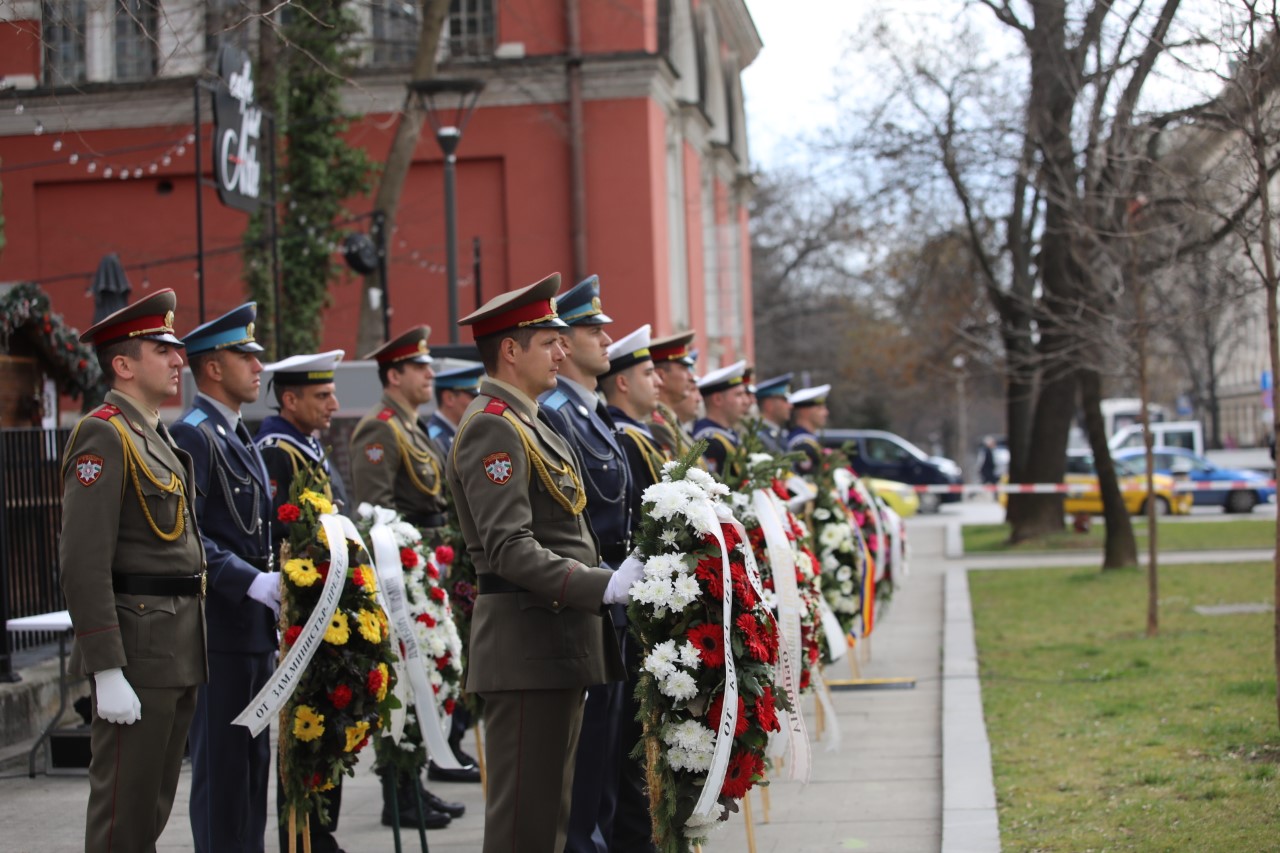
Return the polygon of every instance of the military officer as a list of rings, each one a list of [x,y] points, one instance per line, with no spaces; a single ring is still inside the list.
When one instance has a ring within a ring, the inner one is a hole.
[[[189,455],[174,444],[157,410],[179,390],[182,342],[172,333],[176,295],[169,288],[151,294],[102,320],[82,334],[79,340],[92,343],[111,387],[103,404],[77,423],[63,455],[63,525],[59,544],[62,587],[77,639],[70,663],[75,673],[92,676],[91,756],[85,846],[87,852],[153,851],[171,812],[190,723],[195,710],[199,685],[207,679],[204,609],[204,552],[192,504],[197,496]]]
[[[823,454],[823,449],[818,437],[826,425],[828,414],[826,402],[831,386],[824,385],[800,389],[789,396],[794,424],[788,436],[788,451],[801,451],[805,454],[804,458],[796,463],[796,472],[802,475],[813,475],[817,470]]]
[[[293,481],[300,471],[319,476],[325,495],[341,507],[349,504],[344,484],[336,467],[332,465],[316,436],[317,432],[328,429],[339,404],[335,391],[335,367],[345,354],[341,349],[320,353],[295,355],[265,366],[279,413],[268,417],[259,425],[255,440],[267,470],[272,501],[271,518],[276,519],[280,505],[288,501]],[[333,832],[337,829],[342,795],[342,781],[340,776],[337,785],[323,794],[330,823],[326,826],[317,821],[309,822],[312,853],[342,853]],[[272,524],[273,553],[278,554],[281,543],[288,537],[288,523]],[[280,850],[287,850],[287,824],[282,821],[279,828]],[[283,798],[277,776],[277,812]]]
[[[760,419],[760,429],[758,435],[766,451],[776,456],[782,456],[787,451],[787,426],[792,408],[787,398],[790,393],[790,384],[793,374],[786,373],[757,384],[755,393]]]
[[[598,377],[609,371],[608,347],[612,341],[605,328],[613,320],[602,311],[599,277],[593,274],[557,298],[557,314],[569,327],[562,332],[561,347],[567,354],[559,369],[555,388],[538,397],[549,422],[578,455],[587,495],[586,511],[606,567],[618,567],[628,554],[632,527],[628,462],[615,436],[616,428],[597,392]],[[589,689],[582,721],[566,853],[593,853],[598,849],[593,837],[610,838],[617,795],[618,773],[618,737],[625,701],[622,681]],[[614,606],[611,615],[620,648],[626,642],[626,616],[624,607]]]
[[[351,461],[355,504],[366,503],[395,510],[407,522],[420,530],[426,543],[440,545],[440,529],[446,524],[446,501],[441,454],[418,423],[418,408],[431,400],[434,375],[428,343],[430,327],[423,325],[412,328],[364,357],[376,362],[383,391],[381,402],[358,422],[351,439]],[[382,825],[392,826],[398,817],[401,826],[418,826],[418,814],[414,786],[422,784],[414,778],[396,778],[395,790],[399,808],[388,800],[388,787],[383,787]],[[442,828],[466,810],[464,804],[447,802],[423,788],[419,789],[424,803],[422,825],[428,829]],[[469,769],[478,782],[479,770]]]
[[[271,501],[267,471],[241,416],[241,407],[258,399],[262,366],[257,355],[264,350],[254,339],[255,303],[250,302],[188,333],[183,340],[198,392],[190,409],[172,427],[173,440],[194,459],[195,507],[208,564],[210,594],[206,601],[210,680],[200,691],[190,735],[192,766],[190,815],[196,851],[204,853],[260,853],[264,850],[271,751],[268,731],[253,738],[247,728],[230,723],[266,683],[275,668],[276,628],[279,606],[279,573],[273,570],[269,517]]]
[[[434,381],[436,409],[426,420],[426,430],[429,437],[436,445],[443,457],[447,458],[462,414],[478,392],[480,380],[483,375],[483,366],[479,364],[437,374]]]
[[[488,377],[464,414],[446,472],[479,583],[471,631],[466,690],[479,693],[485,701],[488,773],[484,849],[488,853],[516,850],[561,851],[565,842],[585,688],[623,679],[624,672],[606,606],[627,602],[631,585],[642,575],[642,564],[630,557],[614,572],[602,567],[599,551],[584,511],[587,499],[574,451],[545,421],[534,400],[553,387],[564,358],[554,297],[561,280],[555,273],[534,284],[500,295],[460,322],[472,327]]]
[[[708,373],[698,383],[698,389],[702,396],[706,414],[693,425],[693,437],[695,441],[707,440],[708,444],[703,454],[710,471],[723,476],[727,456],[739,445],[739,437],[736,429],[749,409],[750,399],[744,382],[745,361],[739,361],[728,366]]]
[[[610,370],[599,380],[618,431],[618,440],[628,458],[633,506],[640,507],[644,490],[660,480],[662,467],[670,458],[655,438],[646,422],[657,408],[662,379],[652,360],[648,325],[644,325],[609,347]],[[619,781],[617,807],[611,836],[605,837],[606,848],[615,853],[656,850],[653,840],[645,766],[630,755],[643,734],[633,687],[629,686],[624,695],[625,702],[618,740]],[[624,646],[624,657],[632,686],[639,675],[641,658],[639,645],[629,636]],[[641,515],[637,512],[632,514],[632,535],[638,530]]]
[[[651,340],[651,357],[661,379],[659,403],[649,420],[650,429],[656,439],[673,458],[683,457],[692,445],[692,437],[683,425],[696,419],[700,399],[694,373],[696,358],[690,346],[695,336],[693,330],[669,336]]]

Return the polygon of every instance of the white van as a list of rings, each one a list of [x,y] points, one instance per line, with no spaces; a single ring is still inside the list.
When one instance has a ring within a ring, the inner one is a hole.
[[[1204,446],[1202,426],[1199,421],[1162,421],[1151,424],[1154,440],[1154,447],[1175,447],[1190,450],[1200,456],[1204,456]],[[1112,451],[1128,448],[1140,448],[1144,446],[1143,429],[1140,423],[1122,427],[1114,433],[1108,443]]]

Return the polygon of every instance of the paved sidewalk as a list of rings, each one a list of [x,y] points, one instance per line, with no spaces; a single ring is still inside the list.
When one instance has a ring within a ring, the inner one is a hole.
[[[764,800],[757,790],[752,797],[756,849],[762,853],[801,851],[862,850],[889,853],[994,853],[999,850],[985,736],[972,659],[972,636],[968,613],[967,586],[946,583],[948,571],[964,580],[962,567],[942,560],[941,532],[913,531],[911,573],[891,604],[883,610],[874,638],[859,650],[861,676],[868,679],[904,677],[916,679],[915,687],[832,692],[843,745],[837,753],[813,745],[813,772],[808,785],[778,779],[769,788],[769,822],[764,822]],[[70,853],[81,849],[88,780],[84,776],[26,777],[24,768],[0,777],[0,825],[6,828],[5,849],[17,853]],[[346,783],[338,835],[348,853],[393,851],[391,832],[380,826],[380,792],[367,760]],[[431,850],[452,853],[481,848],[483,799],[477,785],[431,784],[437,795],[466,803],[469,812],[448,829],[428,833]],[[175,809],[158,849],[162,851],[192,851],[187,813],[189,768],[183,774]],[[736,815],[711,836],[706,851],[746,851],[745,820]],[[957,749],[954,762],[948,755],[944,792],[943,718],[944,685],[947,691],[947,750]],[[851,666],[843,660],[828,670],[829,679],[849,679]],[[942,678],[944,644],[960,669]],[[806,724],[814,731],[814,700],[805,698]],[[403,838],[405,853],[420,849],[415,832]],[[272,832],[266,850],[277,850]],[[944,847],[944,807],[947,838]]]

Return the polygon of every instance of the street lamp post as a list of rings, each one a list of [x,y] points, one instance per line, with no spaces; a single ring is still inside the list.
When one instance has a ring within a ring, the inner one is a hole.
[[[444,180],[447,275],[450,344],[458,344],[458,265],[457,246],[456,151],[461,139],[463,130],[474,111],[479,96],[485,84],[481,79],[431,79],[411,81],[408,86],[427,116],[435,133],[436,140],[444,156]]]
[[[964,472],[967,450],[967,407],[965,383],[966,377],[966,360],[964,354],[957,354],[953,359],[952,363],[956,370],[956,389],[958,410],[957,435],[958,450],[956,461]]]

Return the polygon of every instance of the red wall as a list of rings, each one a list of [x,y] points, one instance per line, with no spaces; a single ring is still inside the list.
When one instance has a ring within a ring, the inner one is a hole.
[[[40,41],[40,22],[36,20],[0,22],[0,76],[13,75],[31,75],[38,80],[40,75],[41,46]]]

